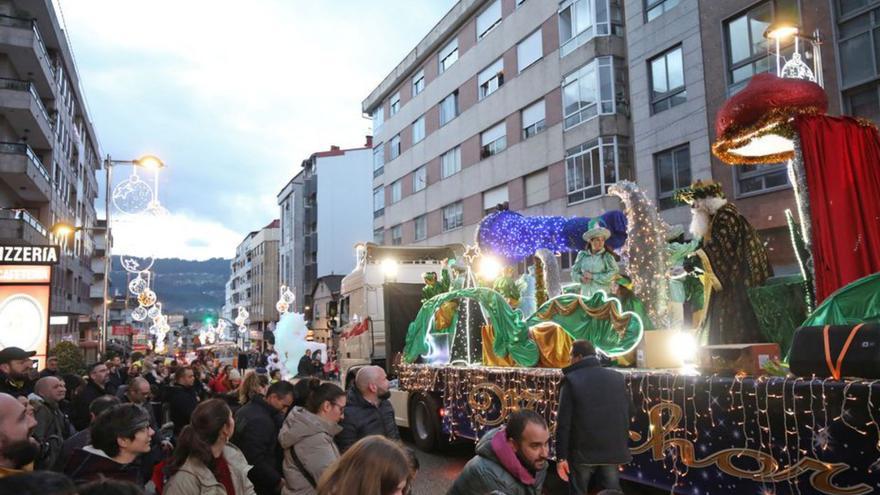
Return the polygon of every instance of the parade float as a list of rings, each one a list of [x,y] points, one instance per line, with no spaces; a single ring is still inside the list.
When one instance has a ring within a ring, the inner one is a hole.
[[[608,191],[620,198],[624,209],[593,218],[530,217],[502,209],[483,218],[472,245],[456,259],[442,263],[442,273],[426,276],[421,307],[407,328],[399,366],[395,367],[403,397],[394,402],[398,416],[406,416],[419,446],[429,449],[448,439],[475,438],[504,421],[517,408],[535,409],[554,427],[563,369],[573,340],[588,339],[623,374],[636,410],[630,433],[633,461],[622,468],[622,477],[681,493],[788,493],[867,494],[880,486],[880,416],[875,397],[880,391],[880,304],[877,275],[880,265],[880,136],[872,124],[844,117],[827,117],[824,90],[813,82],[758,75],[719,112],[714,153],[730,165],[788,162],[797,197],[797,213],[787,212],[802,276],[779,284],[773,277],[764,247],[752,226],[724,196],[721,184],[699,182],[679,192],[676,199],[691,206],[695,216],[692,228],[701,234],[694,242],[675,242],[678,233],[661,219],[656,208],[635,183],[621,181]],[[700,300],[690,325],[669,309],[691,296],[674,295],[684,270]],[[577,252],[571,285],[561,282],[559,258]],[[652,362],[678,362],[685,366],[642,366]],[[616,269],[608,269],[606,254],[617,258]]]

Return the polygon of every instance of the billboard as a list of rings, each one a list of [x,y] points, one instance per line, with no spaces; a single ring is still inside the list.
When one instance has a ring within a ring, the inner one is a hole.
[[[15,346],[28,351],[36,351],[36,357],[40,370],[45,366],[45,358],[47,354],[52,267],[48,265],[0,264],[0,348]],[[41,250],[39,256],[32,256],[27,247],[12,250],[6,247],[0,247],[0,257],[2,261],[16,263],[24,259],[47,263],[46,259],[57,261],[57,257],[51,254],[45,255]]]

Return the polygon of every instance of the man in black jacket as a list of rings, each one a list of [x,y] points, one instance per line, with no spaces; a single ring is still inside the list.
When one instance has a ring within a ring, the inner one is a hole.
[[[163,402],[167,406],[171,421],[174,425],[173,430],[175,437],[179,434],[183,427],[189,424],[190,417],[198,404],[199,398],[194,385],[195,378],[193,370],[189,367],[178,367],[174,374],[175,383],[165,389]]]
[[[73,415],[71,419],[74,426],[77,430],[81,430],[89,426],[90,422],[89,410],[89,406],[93,400],[108,393],[105,388],[108,378],[108,370],[106,366],[103,362],[92,363],[88,368],[88,378],[82,388],[78,391],[73,401]]]
[[[32,384],[28,377],[28,372],[32,366],[31,358],[37,353],[34,350],[29,352],[17,347],[6,347],[0,351],[0,392],[9,394],[17,398],[22,397],[26,398],[32,391]]]
[[[256,395],[235,413],[235,432],[232,438],[232,443],[239,447],[247,460],[253,467],[248,474],[249,479],[253,482],[257,495],[274,495],[280,493],[283,482],[281,463],[282,459],[277,440],[285,413],[293,403],[294,395],[293,385],[285,380],[270,385],[266,397]]]
[[[632,409],[624,378],[620,372],[601,367],[594,346],[585,339],[573,342],[571,353],[571,365],[563,369],[564,377],[560,395],[556,436],[557,472],[562,479],[570,482],[570,494],[587,494],[591,478],[595,475],[600,488],[620,490],[618,466],[630,462],[632,458],[628,445],[628,433]]]
[[[355,380],[355,386],[349,391],[342,424],[343,430],[337,435],[335,439],[340,451],[344,451],[359,440],[370,435],[381,435],[393,440],[400,440],[400,435],[395,420],[393,407],[388,400],[390,396],[390,386],[384,369],[377,366],[365,366],[358,371]]]
[[[313,371],[311,357],[311,350],[306,350],[303,356],[300,358],[297,369],[297,377],[300,378],[311,376]]]

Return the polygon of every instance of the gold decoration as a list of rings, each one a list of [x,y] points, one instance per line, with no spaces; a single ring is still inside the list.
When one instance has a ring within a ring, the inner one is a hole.
[[[622,315],[614,301],[609,301],[597,308],[592,308],[587,305],[583,298],[578,297],[569,303],[565,304],[561,303],[559,299],[554,299],[551,303],[545,310],[535,313],[535,316],[542,320],[546,321],[552,319],[554,315],[559,314],[566,316],[571,315],[579,306],[590,318],[610,321],[614,330],[622,340],[630,323],[632,315],[628,314]]]
[[[795,137],[796,132],[790,122],[796,115],[818,115],[822,109],[815,107],[781,107],[773,109],[753,125],[742,127],[731,126],[726,131],[727,137],[720,137],[712,146],[713,153],[724,162],[731,165],[754,165],[779,163],[794,158],[794,151],[790,151],[762,156],[747,156],[739,155],[730,151],[746,144],[749,140],[771,134],[775,134],[791,139]]]
[[[500,357],[493,351],[493,344],[495,339],[494,328],[491,324],[485,324],[482,328],[482,364],[487,366],[513,367],[517,365],[510,354],[504,358]]]
[[[539,354],[539,359],[538,366],[544,368],[562,368],[570,365],[570,355],[573,339],[561,326],[553,322],[545,322],[534,326],[529,329],[530,336],[537,346]]]

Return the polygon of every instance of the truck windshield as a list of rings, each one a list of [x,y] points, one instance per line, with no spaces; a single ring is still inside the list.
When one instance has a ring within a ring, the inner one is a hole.
[[[349,323],[349,297],[345,296],[340,300],[338,313],[341,327]]]

